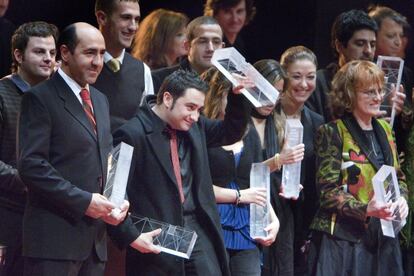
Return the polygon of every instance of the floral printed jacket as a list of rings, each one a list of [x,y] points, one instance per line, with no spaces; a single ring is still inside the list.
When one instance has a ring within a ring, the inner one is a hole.
[[[320,194],[320,207],[310,227],[314,230],[323,231],[341,239],[356,242],[363,236],[367,228],[365,222],[367,221],[366,212],[368,202],[373,196],[372,178],[381,167],[370,148],[370,142],[351,113],[342,118],[324,125],[319,129],[315,139],[317,178],[317,187]],[[373,129],[380,145],[384,156],[384,164],[396,167],[401,193],[404,197],[407,193],[404,173],[400,170],[395,143],[390,125],[383,120],[372,119]]]

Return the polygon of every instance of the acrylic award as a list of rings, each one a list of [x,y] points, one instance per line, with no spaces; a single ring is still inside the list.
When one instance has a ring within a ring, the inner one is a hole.
[[[393,238],[397,237],[399,232],[405,224],[406,220],[401,218],[397,202],[400,197],[400,191],[396,174],[395,168],[387,165],[383,165],[373,178],[372,181],[374,189],[374,195],[376,200],[379,204],[384,205],[391,202],[391,209],[393,213],[392,215],[394,219],[390,221],[381,219],[381,225],[382,231],[384,236],[392,237]]]
[[[184,258],[189,259],[193,250],[197,237],[196,232],[182,227],[173,225],[163,222],[158,221],[153,219],[132,214],[131,213],[130,217],[135,226],[140,233],[149,232],[157,229],[161,229],[161,233],[157,236],[153,238],[153,244],[159,247],[162,252]]]
[[[392,127],[394,122],[395,116],[395,109],[391,100],[392,96],[392,91],[399,88],[401,81],[404,64],[404,60],[398,57],[383,56],[379,55],[377,61],[377,65],[384,73],[384,84],[383,89],[384,94],[383,101],[381,105],[380,109],[387,112],[386,116],[390,118],[390,124]]]
[[[250,177],[250,188],[266,188],[266,204],[267,205],[263,206],[253,203],[250,204],[250,236],[253,238],[265,237],[269,234],[263,229],[269,225],[270,221],[270,214],[269,210],[270,202],[270,174],[269,167],[262,163],[253,163],[251,168]]]
[[[301,163],[301,161],[290,164],[283,165],[282,176],[282,180],[281,184],[283,188],[284,195],[288,198],[295,198],[299,197],[300,189]],[[303,139],[303,127],[299,119],[286,119],[285,132],[285,138],[288,147],[292,147],[302,143]]]
[[[275,104],[279,94],[276,88],[271,84],[250,64],[246,62],[244,57],[233,47],[232,47],[215,50],[212,59],[212,64],[235,86],[242,84],[242,79],[248,79],[255,84],[249,87],[245,86],[241,91],[255,107],[261,107]]]
[[[0,276],[4,275],[5,276],[7,275],[6,268],[6,253],[7,247],[4,245],[0,244]]]
[[[124,202],[129,173],[130,169],[133,151],[133,147],[123,142],[122,141],[119,145],[114,148],[110,153],[108,157],[108,161],[107,180],[104,188],[103,195],[111,201],[116,207],[120,207]]]

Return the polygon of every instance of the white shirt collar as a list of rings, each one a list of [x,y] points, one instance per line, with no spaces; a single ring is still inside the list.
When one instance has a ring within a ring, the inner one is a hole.
[[[80,96],[80,92],[82,88],[86,88],[89,92],[89,86],[90,85],[86,84],[85,87],[81,87],[77,82],[70,77],[60,68],[59,68],[57,72],[63,79],[65,82],[73,92],[80,102],[81,104],[82,102],[82,100]]]
[[[114,58],[107,50],[104,55],[104,62],[106,63],[110,60]],[[123,49],[121,55],[117,57],[115,57],[122,65],[123,61],[125,53],[125,49]]]

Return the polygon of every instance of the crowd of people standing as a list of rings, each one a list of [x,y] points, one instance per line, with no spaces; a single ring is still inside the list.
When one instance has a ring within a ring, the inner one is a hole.
[[[252,62],[254,67],[280,94],[276,103],[256,108],[240,93],[253,84],[249,78],[241,78],[240,85],[235,86],[210,62],[215,50],[232,46],[245,55],[247,42],[240,35],[241,30],[255,18],[256,10],[253,0],[207,0],[203,16],[192,19],[180,12],[158,8],[142,19],[139,0],[95,0],[95,14],[98,28],[83,22],[75,22],[61,30],[51,23],[36,21],[22,24],[13,31],[13,25],[3,18],[9,0],[0,0],[0,22],[8,31],[0,34],[10,36],[10,48],[2,61],[0,87],[0,245],[6,248],[4,259],[0,265],[2,275],[147,275],[414,275],[414,242],[412,224],[414,169],[412,92],[414,77],[408,65],[403,68],[400,88],[394,86],[390,96],[384,94],[385,74],[374,63],[378,55],[404,58],[411,30],[406,17],[386,6],[372,7],[369,11],[351,10],[338,14],[332,27],[331,46],[338,60],[319,70],[317,58],[311,49],[301,45],[290,46],[281,56]],[[196,231],[197,239],[190,258],[186,259],[162,252],[153,242],[162,230],[137,229],[131,215],[143,216]],[[125,200],[119,207],[102,194],[107,178],[107,158],[112,149],[122,141],[134,147]],[[372,178],[384,164],[395,168],[401,196],[396,202],[383,204],[375,200]],[[264,229],[266,237],[250,237],[250,204],[269,207],[269,223]],[[298,197],[286,196],[282,179],[284,166],[301,161],[300,192]],[[270,191],[250,185],[250,170],[254,163],[263,163],[270,170]],[[395,220],[395,208],[408,223],[399,236],[392,238],[383,235],[380,220]],[[298,119],[303,127],[303,142],[291,147],[286,134],[286,122],[290,119]],[[381,109],[385,96],[395,110],[396,118],[392,128],[387,112]]]

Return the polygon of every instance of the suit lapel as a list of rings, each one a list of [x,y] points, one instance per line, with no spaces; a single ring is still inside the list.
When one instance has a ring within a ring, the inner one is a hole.
[[[96,137],[91,124],[88,119],[86,114],[81,104],[70,88],[60,76],[59,74],[55,74],[54,78],[56,81],[56,86],[58,93],[60,97],[64,102],[64,106],[65,110],[73,116],[87,131],[96,141]]]
[[[163,134],[158,132],[151,132],[147,137],[148,142],[150,145],[155,155],[163,168],[169,177],[177,187],[177,183],[172,164],[170,157],[170,149],[169,140],[165,138]]]
[[[101,138],[103,131],[103,127],[105,123],[107,124],[107,122],[102,122],[106,117],[104,113],[105,109],[101,107],[95,89],[91,86],[89,86],[90,88],[91,101],[92,101],[94,115],[96,123],[98,141],[101,141],[102,137]],[[89,130],[94,134],[93,128],[91,124],[88,119],[89,125],[90,126]]]
[[[192,147],[191,154],[191,168],[193,172],[193,181],[192,185],[196,185],[195,186],[193,191],[196,191],[193,196],[198,199],[199,190],[200,186],[199,183],[202,183],[201,179],[202,174],[202,170],[206,170],[206,164],[201,164],[199,160],[203,160],[203,156],[207,156],[207,153],[203,152],[203,148],[201,145],[200,140],[201,138],[199,133],[199,129],[195,123],[188,132],[190,143],[189,147]]]

